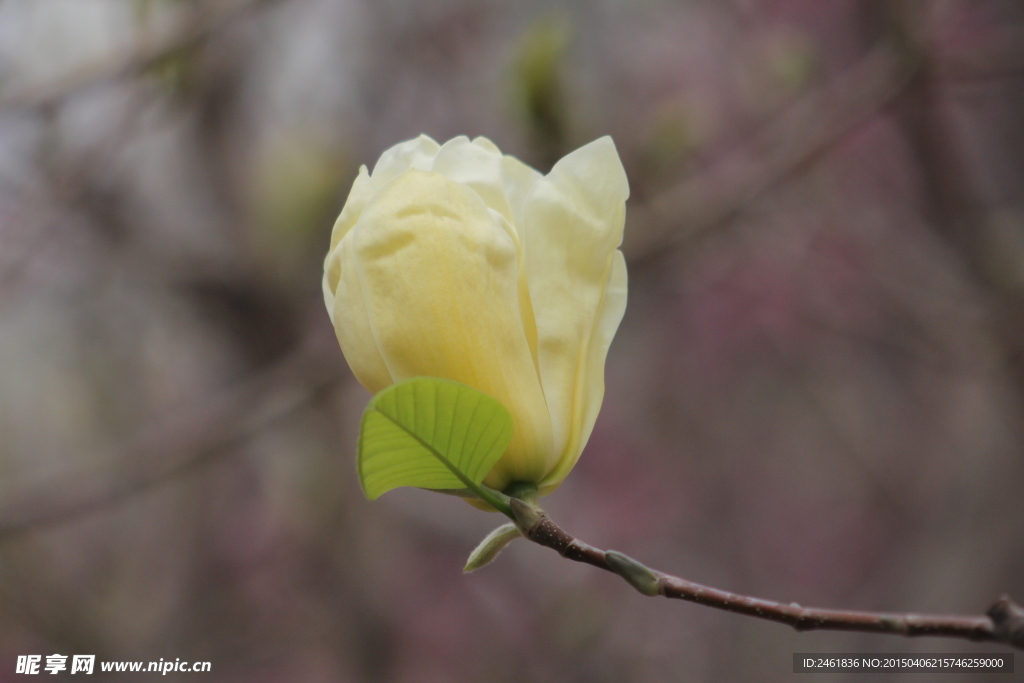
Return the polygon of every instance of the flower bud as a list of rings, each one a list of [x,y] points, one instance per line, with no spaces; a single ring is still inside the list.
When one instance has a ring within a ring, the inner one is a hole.
[[[467,384],[499,400],[510,412],[516,425],[512,442],[483,482],[499,491],[516,482],[536,484],[543,495],[554,489],[574,466],[590,435],[603,398],[605,357],[626,306],[627,278],[621,243],[629,185],[611,137],[603,137],[567,155],[545,176],[500,150],[486,138],[457,137],[440,146],[426,135],[385,150],[371,173],[362,167],[333,230],[323,281],[326,304],[343,352],[357,379],[373,394],[398,381],[417,376],[441,377]]]

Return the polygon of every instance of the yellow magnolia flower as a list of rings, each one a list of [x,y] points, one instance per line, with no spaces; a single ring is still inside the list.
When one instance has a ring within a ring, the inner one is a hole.
[[[417,376],[448,378],[471,386],[499,400],[514,417],[514,436],[507,450],[483,482],[498,491],[517,481],[537,484],[544,495],[558,486],[575,464],[592,431],[603,398],[605,356],[626,308],[627,270],[620,250],[629,185],[611,137],[603,137],[567,155],[545,176],[500,150],[486,138],[457,137],[440,146],[426,135],[385,150],[371,173],[363,165],[333,230],[323,283],[326,305],[345,356],[357,379],[373,394],[398,381]]]

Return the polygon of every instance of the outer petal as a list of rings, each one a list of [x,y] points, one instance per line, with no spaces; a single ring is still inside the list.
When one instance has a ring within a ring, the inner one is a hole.
[[[459,136],[445,143],[438,152],[433,163],[432,170],[456,182],[464,184],[476,191],[487,206],[502,215],[510,224],[514,224],[510,206],[506,196],[503,175],[503,157],[493,145],[471,143],[466,136]]]
[[[355,224],[369,200],[377,191],[377,185],[371,180],[365,164],[360,169],[351,189],[345,204],[333,227],[328,255],[325,260],[324,269],[323,288],[326,306],[332,322],[334,322],[334,298],[340,275],[340,255],[337,248],[343,238]]]
[[[595,324],[588,346],[581,397],[580,426],[577,448],[566,449],[556,467],[540,483],[542,495],[547,495],[563,481],[577,461],[591,434],[602,404],[605,389],[604,371],[608,350],[625,312],[627,300],[627,272],[625,259],[621,251],[613,252],[611,274],[600,309],[595,319]]]
[[[391,383],[391,378],[377,349],[370,327],[365,304],[352,257],[351,239],[347,239],[367,204],[378,190],[364,165],[354,182],[345,205],[334,226],[331,239],[331,247],[325,262],[323,289],[328,312],[344,355],[357,379],[374,394]]]
[[[333,228],[331,237],[330,250],[334,249],[344,236],[348,233],[358,220],[368,202],[378,190],[379,186],[371,178],[364,164],[360,168],[345,204]]]
[[[476,192],[438,174],[409,170],[387,186],[371,201],[351,234],[359,275],[374,336],[390,375],[396,381],[419,375],[443,377],[471,385],[502,402],[511,412],[517,427],[511,446],[484,482],[499,489],[514,480],[539,481],[554,466],[548,410],[522,325],[517,293],[518,268],[515,245]]]
[[[449,141],[442,146],[434,161],[433,170],[454,181],[472,188],[489,208],[500,216],[499,222],[508,231],[515,242],[518,262],[520,263],[518,292],[522,324],[536,365],[537,336],[535,327],[534,314],[523,266],[521,240],[515,225],[513,208],[506,194],[508,188],[521,192],[527,174],[522,169],[532,172],[538,179],[541,175],[510,157],[503,157],[495,145],[485,138],[479,136],[472,143],[464,135]],[[520,216],[522,196],[516,198]],[[510,178],[505,177],[507,172],[511,174]]]
[[[525,203],[530,189],[543,175],[514,157],[506,155],[502,159],[502,173],[506,197],[508,199],[513,220],[519,231],[523,230]],[[535,366],[539,368],[537,335],[535,314],[527,280],[525,250],[520,246],[520,278],[519,289],[523,323],[532,352]],[[485,138],[477,137],[473,144],[494,145]]]
[[[609,342],[621,317],[619,298],[624,298],[624,262],[622,273],[614,272],[622,292],[613,293],[605,311],[606,290],[613,273],[613,264],[622,260],[615,254],[622,237],[628,182],[611,138],[605,137],[580,148],[559,161],[548,175],[534,184],[526,201],[522,230],[528,286],[534,306],[538,338],[538,368],[551,417],[555,451],[558,455],[558,467],[552,467],[544,481],[549,487],[558,483],[578,457],[590,433],[603,395],[603,359],[607,348],[593,352],[590,345]],[[602,330],[600,340],[595,333],[596,329]]]
[[[420,170],[430,170],[434,158],[441,147],[433,139],[426,135],[421,136],[398,144],[385,151],[378,160],[373,170],[371,177],[378,187],[382,187],[408,169],[413,168]]]
[[[507,155],[503,157],[503,178],[505,185],[505,193],[510,205],[513,221],[518,226],[522,226],[524,222],[524,211],[526,199],[530,190],[537,181],[543,177],[539,172],[514,157]]]
[[[356,251],[353,245],[354,233],[349,231],[333,252],[339,275],[331,312],[337,337],[344,355],[356,378],[373,395],[393,383],[393,379],[382,357],[373,334],[368,313],[368,309],[356,262]]]

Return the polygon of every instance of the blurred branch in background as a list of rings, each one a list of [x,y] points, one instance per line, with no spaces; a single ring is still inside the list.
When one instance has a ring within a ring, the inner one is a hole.
[[[97,465],[94,471],[66,476],[21,490],[0,504],[0,542],[56,523],[67,522],[121,503],[232,454],[240,443],[304,408],[337,382],[342,375],[342,367],[337,361],[333,337],[307,344],[270,368],[259,372],[221,394],[148,427],[112,454],[90,458]]]
[[[909,84],[919,65],[907,52],[889,40],[884,40],[846,71],[823,86],[802,97],[754,135],[692,176],[686,178],[641,206],[631,208],[624,247],[627,258],[634,262],[663,253],[667,247],[677,247],[734,218],[762,195],[815,160],[901,94]]]
[[[1024,77],[1024,28],[1010,24],[1001,27],[995,35],[989,36],[983,43],[938,54],[930,54],[931,61],[930,67],[939,77],[953,81],[984,81],[992,79],[1010,80]]]
[[[232,0],[225,2],[194,3],[193,8],[179,26],[163,38],[156,40],[149,39],[127,54],[104,58],[95,63],[85,65],[75,72],[56,82],[26,87],[21,92],[0,90],[0,110],[27,110],[51,107],[66,98],[108,81],[136,76],[158,66],[164,61],[209,39],[228,24],[246,13],[281,0]]]

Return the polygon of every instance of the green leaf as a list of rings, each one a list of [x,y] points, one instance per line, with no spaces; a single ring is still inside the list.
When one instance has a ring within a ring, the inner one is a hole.
[[[409,486],[431,489],[469,489],[499,510],[507,508],[492,490],[482,486],[481,482],[506,449],[513,435],[513,420],[507,409],[495,399],[466,385],[443,379],[418,377],[395,384],[379,392],[370,402],[362,418],[358,449],[358,472],[365,495],[372,501],[393,488]]]

